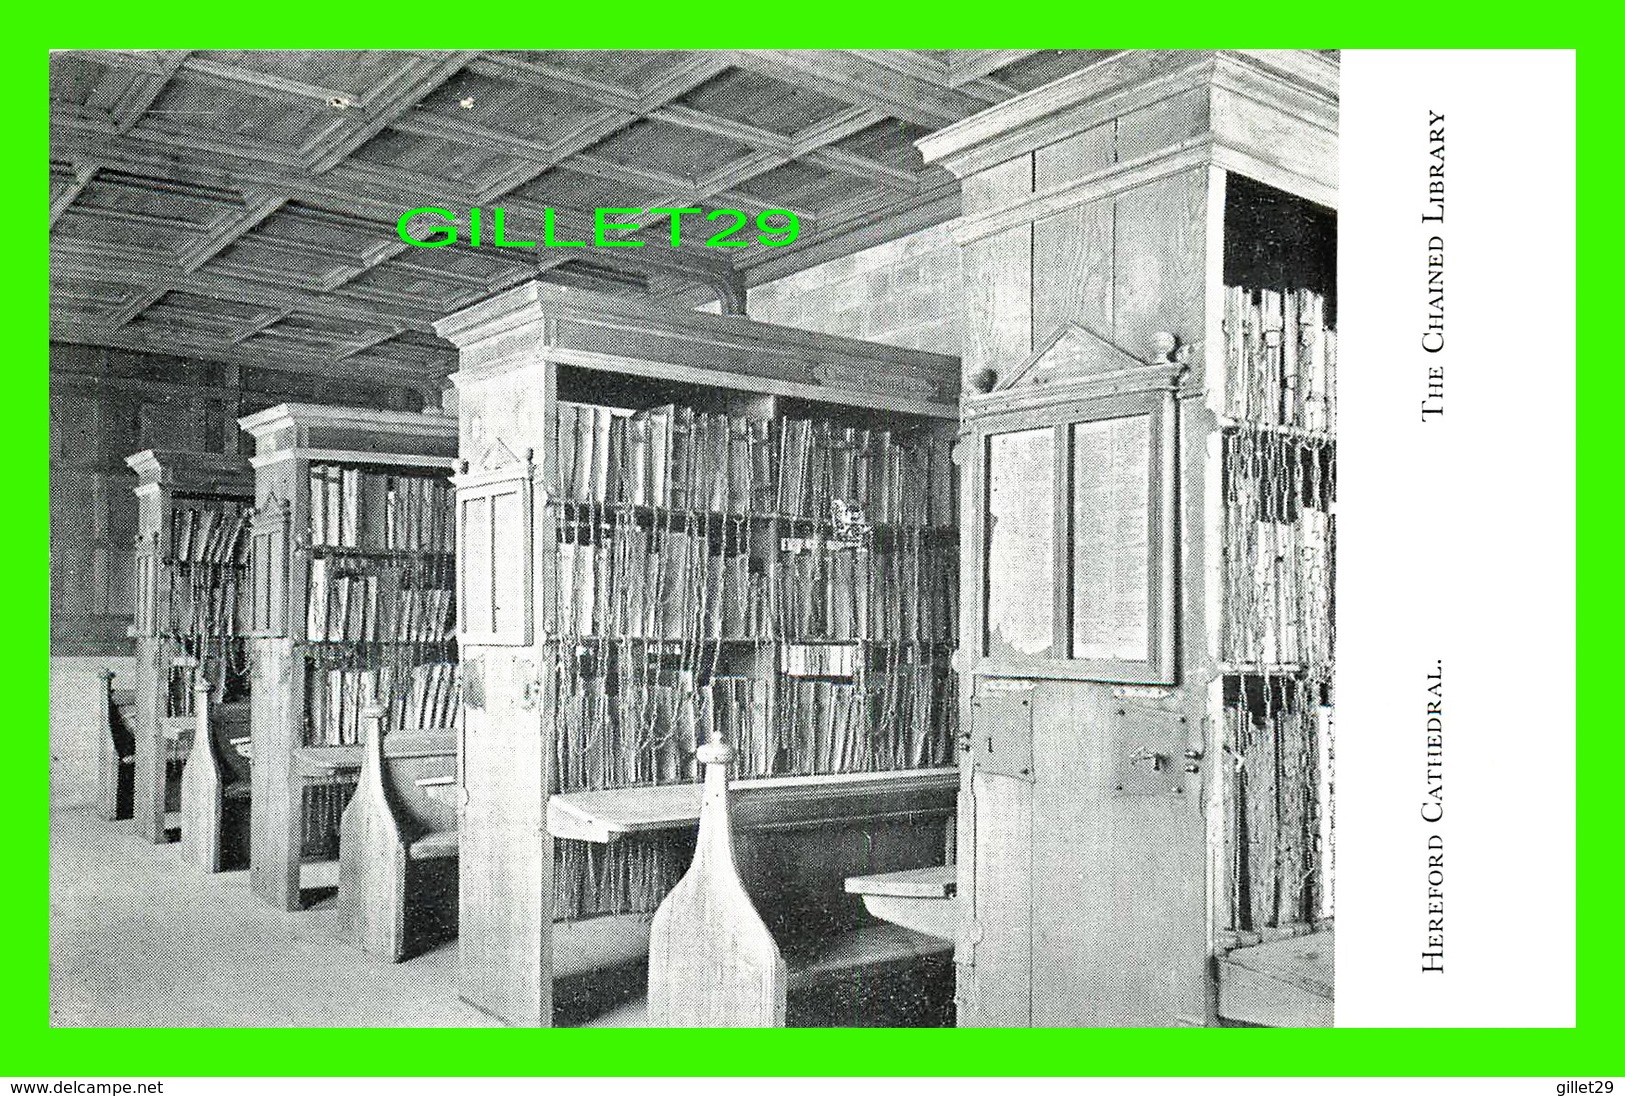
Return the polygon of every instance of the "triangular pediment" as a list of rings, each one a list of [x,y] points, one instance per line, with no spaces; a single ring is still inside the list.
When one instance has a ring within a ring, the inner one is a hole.
[[[1018,387],[1076,382],[1103,375],[1144,368],[1145,362],[1079,324],[1069,322],[1062,326],[1031,354],[999,381],[994,390],[1003,391]]]
[[[491,472],[508,469],[522,461],[500,438],[493,438],[488,446],[484,449],[475,465],[475,470]]]
[[[482,417],[476,415],[471,424],[470,434],[476,456],[470,465],[470,470],[476,472],[492,472],[504,470],[520,462],[520,458],[496,435],[488,431]]]

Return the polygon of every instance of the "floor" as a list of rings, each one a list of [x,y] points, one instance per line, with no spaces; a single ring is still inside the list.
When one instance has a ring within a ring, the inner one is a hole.
[[[179,844],[153,845],[136,837],[129,821],[107,823],[85,810],[65,810],[51,816],[51,1015],[53,1027],[272,1027],[498,1027],[498,1023],[455,997],[457,947],[455,939],[399,965],[378,962],[340,940],[332,889],[312,893],[324,896],[296,914],[270,908],[250,893],[246,870],[204,876],[182,858]],[[947,1026],[952,1024],[952,963],[942,961],[872,979],[860,975],[790,997],[790,1026]],[[645,1024],[642,967],[555,984],[555,1023],[569,1026],[641,1026]],[[322,882],[311,869],[307,864],[306,887]]]
[[[53,1026],[374,1026],[463,1027],[496,1026],[494,1021],[458,1001],[453,988],[457,957],[455,941],[399,965],[381,964],[342,943],[336,936],[336,915],[331,897],[298,914],[272,910],[250,894],[245,870],[204,877],[181,860],[179,845],[154,846],[135,837],[128,822],[105,823],[85,811],[61,811],[51,817],[51,1014]]]

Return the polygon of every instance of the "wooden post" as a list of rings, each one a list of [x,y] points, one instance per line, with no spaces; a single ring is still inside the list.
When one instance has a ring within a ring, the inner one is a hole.
[[[104,667],[97,672],[101,683],[96,692],[96,725],[98,768],[97,775],[97,791],[95,803],[97,816],[106,821],[115,821],[118,816],[118,790],[121,760],[113,735],[112,720],[114,672]]]
[[[227,779],[215,749],[210,717],[211,687],[201,668],[196,672],[192,688],[195,713],[195,726],[192,745],[183,771],[181,793],[181,831],[184,856],[205,873],[218,873],[222,867],[222,826],[224,789]]]
[[[690,869],[659,906],[652,924],[649,971],[648,1016],[651,1027],[781,1027],[785,1025],[788,977],[783,957],[744,888],[735,862],[728,799],[728,767],[736,754],[725,742],[713,741],[698,747],[697,758],[706,768],[696,853]]]
[[[356,947],[394,963],[404,955],[407,848],[385,790],[382,749],[384,708],[374,700],[363,709],[363,758],[358,785],[343,813],[340,832],[340,878],[337,905],[342,936]]]

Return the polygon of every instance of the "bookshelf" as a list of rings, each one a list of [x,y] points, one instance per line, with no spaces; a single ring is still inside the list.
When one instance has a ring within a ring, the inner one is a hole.
[[[169,720],[185,720],[192,715],[194,669],[214,686],[213,701],[228,712],[247,703],[249,687],[243,604],[248,553],[248,519],[253,497],[253,473],[244,459],[222,454],[150,449],[128,456],[125,462],[137,478],[138,520],[135,548],[133,637],[135,642],[134,781],[132,816],[135,833],[150,842],[165,843],[179,826],[181,776],[190,745],[189,738],[166,735]]]
[[[1119,54],[921,140],[923,156],[962,177],[966,213],[955,229],[967,275],[961,697],[970,734],[957,840],[958,1016],[961,1026],[1188,1026],[1229,1022],[1321,1024],[1331,1016],[1330,992],[1259,1000],[1269,972],[1294,968],[1293,986],[1329,988],[1332,845],[1331,729],[1334,674],[1337,62],[1313,51],[1223,51]],[[881,895],[911,915],[923,912],[914,896]]]
[[[336,859],[341,817],[360,770],[364,709],[375,698],[387,706],[387,730],[451,729],[458,705],[455,643],[451,633],[453,550],[448,477],[456,451],[456,421],[447,415],[285,403],[238,420],[254,440],[253,564],[248,601],[253,673],[252,888],[265,902],[288,911],[301,908],[302,879],[322,874],[311,866]]]
[[[953,359],[532,283],[438,322],[437,331],[459,345],[458,636],[463,656],[464,702],[460,995],[510,1024],[567,1022],[591,1010],[566,973],[621,970],[641,990],[652,912],[690,862],[699,807],[697,746],[720,737],[736,748],[751,878],[779,932],[834,931],[862,915],[840,886],[853,871],[943,864],[958,785],[951,660],[958,607]]]

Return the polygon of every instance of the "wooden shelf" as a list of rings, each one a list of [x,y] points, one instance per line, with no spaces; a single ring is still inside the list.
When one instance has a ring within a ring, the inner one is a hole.
[[[745,522],[785,524],[811,532],[820,532],[832,536],[844,529],[823,516],[803,516],[755,511],[744,512],[655,506],[620,502],[587,502],[571,500],[550,499],[547,504],[564,512],[564,522],[571,525],[601,521],[611,515],[626,514],[641,519],[675,522],[696,519],[703,529],[707,523]],[[898,533],[913,533],[957,539],[957,526],[921,525],[891,521],[887,522],[865,522],[855,527],[863,532],[871,532],[886,536]],[[784,534],[794,539],[798,534],[792,531]]]
[[[941,940],[952,941],[956,936],[959,920],[959,907],[957,901],[957,865],[950,864],[906,871],[851,877],[845,880],[845,892],[860,895],[867,910],[881,920]]]
[[[383,752],[386,759],[455,756],[457,749],[455,730],[404,730],[386,732],[383,742]],[[294,750],[297,765],[302,774],[309,777],[324,777],[340,771],[359,770],[362,763],[363,746],[347,745],[305,746]]]
[[[954,897],[957,891],[957,866],[953,864],[880,874],[850,877],[845,880],[845,891],[852,894],[927,899],[944,899]]]
[[[776,777],[737,781],[730,784],[730,806],[735,823],[743,830],[809,826],[851,819],[890,817],[912,814],[946,814],[954,811],[960,779],[956,767],[869,773]],[[633,834],[692,827],[698,823],[702,787],[697,783],[565,793],[549,798],[547,828],[554,837],[604,843]]]
[[[1246,430],[1300,440],[1336,444],[1336,433],[1330,430],[1278,424],[1269,424],[1227,416],[1219,416],[1218,421],[1221,430],[1233,431]]]

